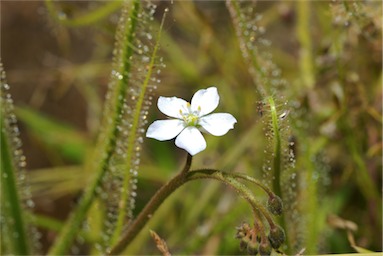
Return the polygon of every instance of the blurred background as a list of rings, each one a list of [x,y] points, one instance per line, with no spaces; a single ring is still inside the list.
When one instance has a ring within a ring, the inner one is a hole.
[[[284,127],[283,140],[295,142],[295,169],[290,173],[298,176],[297,181],[285,180],[283,184],[293,191],[288,210],[295,211],[293,223],[298,231],[293,252],[308,247],[310,253],[345,253],[355,251],[347,237],[346,226],[351,224],[356,245],[374,251],[382,251],[382,220],[381,216],[382,180],[382,33],[382,5],[380,1],[348,2],[312,1],[304,11],[297,1],[256,1],[245,3],[252,8],[258,37],[255,46],[262,58],[270,58],[277,67],[276,72],[285,85],[273,91],[280,113],[289,114]],[[97,138],[105,95],[110,75],[116,28],[122,3],[107,1],[64,1],[52,2],[57,13],[50,12],[43,1],[1,1],[1,57],[16,107],[32,193],[35,204],[34,213],[55,219],[59,224],[65,220],[89,179],[82,166]],[[216,112],[229,112],[239,120],[234,129],[223,137],[205,136],[209,147],[193,158],[193,168],[217,168],[227,171],[239,171],[261,179],[271,178],[266,173],[272,140],[267,138],[269,118],[267,111],[259,109],[262,98],[248,70],[248,64],[243,58],[230,15],[224,1],[157,1],[156,21],[160,20],[164,9],[171,8],[165,24],[161,44],[161,55],[166,66],[159,76],[161,82],[154,96],[149,122],[164,118],[155,105],[158,96],[176,96],[189,100],[195,91],[215,85],[220,95],[220,104]],[[189,183],[180,189],[163,205],[129,248],[126,254],[159,254],[148,233],[149,227],[157,232],[167,242],[170,252],[178,254],[239,254],[239,241],[235,240],[235,227],[246,221],[251,223],[251,209],[233,191],[212,181]],[[140,210],[157,189],[181,169],[187,155],[172,143],[144,139],[138,182],[136,213]],[[43,252],[53,241],[56,233],[54,228],[41,228]],[[78,240],[71,253],[76,254],[89,253],[94,248]],[[89,15],[101,9],[105,11],[102,15]],[[315,191],[306,192],[311,183],[315,185]],[[255,189],[260,200],[264,200],[264,195]],[[301,27],[303,21],[309,22],[306,29]],[[307,205],[305,200],[315,201],[314,205]],[[308,73],[311,85],[306,86]],[[304,173],[312,167],[309,177]],[[312,248],[305,243],[315,244]]]

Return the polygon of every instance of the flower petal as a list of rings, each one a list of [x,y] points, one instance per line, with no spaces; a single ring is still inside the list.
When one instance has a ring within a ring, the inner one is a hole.
[[[213,135],[217,136],[221,136],[227,133],[229,130],[234,128],[234,124],[238,121],[230,114],[226,113],[214,113],[200,118],[199,123],[206,131]]]
[[[185,111],[187,106],[187,102],[183,99],[175,97],[164,97],[160,96],[158,100],[157,105],[160,111],[166,115],[170,117],[179,118],[177,119],[182,119],[182,117],[180,113],[180,109],[181,110]]]
[[[189,126],[184,129],[177,137],[175,141],[176,146],[185,150],[191,155],[194,155],[202,151],[206,148],[206,142],[200,131],[195,127],[191,126]]]
[[[180,120],[176,119],[172,119],[170,120],[158,120],[152,123],[148,128],[146,135],[146,137],[151,138],[153,138],[161,141],[168,140],[175,138],[184,128],[184,122]]]
[[[210,88],[200,90],[195,93],[191,101],[191,107],[192,111],[196,111],[201,110],[199,116],[203,116],[210,113],[216,109],[218,105],[219,101],[219,97],[218,92],[216,87],[208,87]]]

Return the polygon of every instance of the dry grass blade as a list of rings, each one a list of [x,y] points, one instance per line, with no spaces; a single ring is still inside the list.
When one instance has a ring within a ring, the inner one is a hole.
[[[171,253],[169,251],[166,243],[165,240],[161,239],[160,237],[155,231],[151,230],[150,229],[150,234],[151,236],[155,242],[158,249],[162,254],[162,255],[167,256],[171,256]]]

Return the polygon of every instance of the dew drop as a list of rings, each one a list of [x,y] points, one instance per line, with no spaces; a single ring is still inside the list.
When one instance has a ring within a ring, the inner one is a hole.
[[[31,208],[34,208],[35,207],[35,203],[30,199],[29,198],[26,202],[27,206]]]
[[[142,60],[144,63],[148,63],[150,61],[150,57],[146,56],[144,56],[143,55]]]
[[[95,246],[96,250],[101,251],[102,249],[102,245],[100,243],[96,243]]]
[[[67,19],[67,17],[66,13],[62,12],[58,12],[58,14],[57,15],[59,20],[63,20]]]

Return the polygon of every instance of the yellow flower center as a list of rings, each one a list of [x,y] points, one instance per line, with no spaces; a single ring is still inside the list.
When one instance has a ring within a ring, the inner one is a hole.
[[[183,117],[184,122],[188,125],[186,126],[195,126],[199,123],[198,122],[199,117],[196,115],[192,113],[187,113],[189,114],[184,114]]]
[[[190,103],[187,103],[187,107],[186,105],[188,111],[187,113],[183,113],[183,112],[181,109],[179,110],[186,125],[189,126],[198,126],[199,116],[199,112],[201,111],[201,107],[199,105],[198,110],[199,111],[194,111],[194,113],[191,109],[191,107]]]

